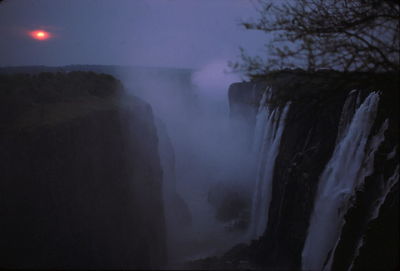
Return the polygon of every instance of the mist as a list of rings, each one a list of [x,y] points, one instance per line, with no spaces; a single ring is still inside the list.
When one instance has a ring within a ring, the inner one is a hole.
[[[251,173],[250,153],[246,141],[247,134],[240,130],[234,123],[241,120],[236,120],[229,116],[229,108],[227,92],[230,84],[241,80],[238,76],[227,72],[228,68],[225,60],[217,59],[195,70],[175,70],[171,69],[147,71],[140,74],[134,71],[121,75],[122,80],[129,94],[140,97],[151,105],[155,117],[158,121],[158,130],[161,160],[164,168],[164,195],[169,247],[170,264],[177,263],[213,255],[218,255],[224,252],[238,242],[242,241],[245,232],[241,230],[229,230],[227,222],[218,221],[216,217],[216,207],[212,205],[210,197],[224,198],[224,190],[239,192],[245,197],[249,197],[252,185],[249,181]],[[191,224],[186,225],[168,220],[175,220],[179,210],[167,198],[175,191],[189,207]],[[166,148],[164,140],[170,141],[173,149],[173,156],[161,148]],[[165,169],[166,165],[171,164],[170,159],[174,159],[172,171]]]

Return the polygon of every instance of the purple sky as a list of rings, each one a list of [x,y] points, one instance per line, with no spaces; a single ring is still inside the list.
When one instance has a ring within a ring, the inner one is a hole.
[[[79,64],[106,64],[197,68],[214,61],[231,60],[237,59],[240,45],[253,54],[262,54],[262,49],[266,39],[262,33],[244,30],[239,24],[240,20],[256,16],[253,0],[55,0],[5,0],[0,6],[0,66],[17,65],[56,65]],[[25,33],[35,29],[45,29],[54,35],[52,39],[45,41],[34,40]]]

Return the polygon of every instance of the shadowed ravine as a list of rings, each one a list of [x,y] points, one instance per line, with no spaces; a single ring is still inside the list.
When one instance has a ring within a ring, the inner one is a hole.
[[[392,240],[398,235],[398,102],[397,81],[389,81],[391,74],[374,75],[358,73],[344,74],[328,71],[313,73],[297,71],[274,73],[258,81],[234,83],[231,78],[220,85],[205,84],[198,71],[178,69],[137,68],[92,66],[93,72],[72,71],[39,73],[34,69],[28,74],[0,74],[1,97],[0,104],[0,194],[0,255],[0,268],[77,269],[201,269],[320,270],[364,270],[366,266],[383,267],[390,271],[398,265],[398,243]],[[94,72],[110,72],[112,76]]]

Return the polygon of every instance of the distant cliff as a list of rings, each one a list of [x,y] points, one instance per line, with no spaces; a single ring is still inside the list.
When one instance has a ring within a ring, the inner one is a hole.
[[[149,105],[137,98],[124,96],[121,84],[111,76],[86,72],[44,73],[36,75],[0,75],[0,241],[0,268],[24,268],[47,269],[75,268],[86,269],[115,269],[156,268],[165,264],[166,258],[165,218],[162,203],[162,172],[158,150],[158,140],[152,111]]]

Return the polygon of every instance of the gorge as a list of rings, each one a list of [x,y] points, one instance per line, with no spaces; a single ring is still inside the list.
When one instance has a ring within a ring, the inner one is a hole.
[[[0,143],[1,166],[0,201],[1,268],[79,269],[223,269],[300,270],[393,270],[399,266],[398,255],[398,178],[399,172],[398,145],[399,139],[398,82],[392,74],[337,73],[333,71],[307,72],[296,70],[275,72],[266,77],[219,87],[224,95],[209,97],[193,79],[193,71],[168,69],[134,69],[100,66],[51,68],[44,74],[42,68],[0,69],[1,102]]]
[[[245,270],[280,271],[399,271],[399,212],[400,0],[19,0],[0,0],[0,270]]]

